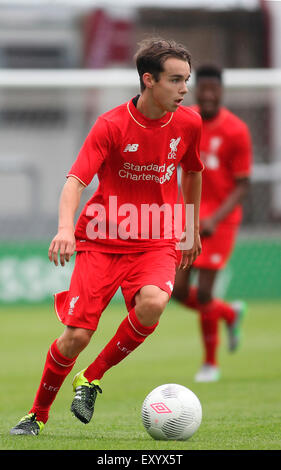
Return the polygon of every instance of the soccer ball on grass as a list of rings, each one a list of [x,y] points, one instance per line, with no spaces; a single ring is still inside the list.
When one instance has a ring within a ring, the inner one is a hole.
[[[202,417],[202,409],[201,404],[197,396],[190,390],[182,385],[174,384],[166,384],[157,387],[148,394],[143,403],[142,408],[142,421],[145,428],[152,438],[159,440],[187,440],[197,431],[201,423]]]

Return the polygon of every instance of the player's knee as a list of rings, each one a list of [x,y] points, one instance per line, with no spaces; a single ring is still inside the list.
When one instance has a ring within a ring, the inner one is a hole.
[[[73,336],[73,340],[74,344],[75,344],[82,349],[84,349],[88,344],[91,338],[92,334],[93,333],[89,330],[78,328],[76,328],[74,333]]]
[[[169,299],[168,294],[163,293],[167,295],[158,294],[160,295],[150,295],[144,296],[139,302],[136,309],[136,313],[139,320],[143,325],[155,324],[159,319],[166,306]]]
[[[156,315],[160,316],[164,309],[167,303],[162,300],[154,297],[148,297],[144,299],[143,299],[140,310],[144,312],[145,313],[150,312]]]
[[[61,352],[67,357],[73,357],[77,355],[88,345],[93,333],[93,331],[81,328],[67,327],[63,334],[59,339],[57,344]]]

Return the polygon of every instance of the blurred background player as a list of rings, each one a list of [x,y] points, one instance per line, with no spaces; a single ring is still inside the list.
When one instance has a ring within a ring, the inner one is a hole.
[[[202,252],[192,266],[198,270],[198,278],[197,287],[191,286],[190,277],[191,270],[177,272],[173,293],[173,297],[189,308],[197,310],[200,315],[200,324],[204,350],[204,357],[203,364],[194,379],[199,382],[210,382],[218,380],[220,376],[217,353],[219,342],[219,321],[223,320],[227,326],[228,336],[228,347],[230,351],[235,351],[239,345],[241,321],[244,316],[246,307],[245,302],[239,301],[230,304],[220,299],[214,298],[214,286],[218,274],[225,266],[233,251],[235,240],[242,217],[242,209],[240,203],[248,190],[251,161],[251,139],[246,124],[222,105],[223,86],[221,70],[215,66],[204,65],[197,69],[195,94],[197,105],[192,108],[199,112],[203,121],[201,144],[200,149],[201,159],[205,166],[202,176],[202,196],[200,212],[200,233],[202,241]]]

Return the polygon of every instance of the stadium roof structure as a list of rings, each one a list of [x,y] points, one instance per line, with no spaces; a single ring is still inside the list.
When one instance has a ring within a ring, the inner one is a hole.
[[[118,8],[128,7],[129,8],[142,8],[147,7],[158,8],[205,8],[214,10],[218,9],[223,10],[236,8],[252,10],[260,7],[261,0],[173,0],[172,5],[170,0],[118,0]],[[57,6],[68,6],[76,8],[110,7],[116,7],[116,0],[0,0],[0,6],[40,6]]]

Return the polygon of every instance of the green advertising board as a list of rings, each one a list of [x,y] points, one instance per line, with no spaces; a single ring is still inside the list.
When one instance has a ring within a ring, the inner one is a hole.
[[[52,301],[54,293],[68,289],[74,262],[74,258],[64,267],[56,266],[48,260],[48,243],[10,243],[0,243],[0,304],[4,305],[16,303],[42,303]],[[239,239],[232,257],[226,269],[220,273],[216,287],[216,294],[222,297],[232,299],[236,298],[251,299],[281,299],[281,241],[277,239],[255,241]],[[114,299],[118,301],[121,297],[119,291]]]
[[[239,240],[236,246],[232,257],[223,275],[229,277],[229,284],[225,294],[228,297],[234,298],[238,297],[248,299],[269,299],[267,300],[281,299],[281,239],[266,239],[262,240]]]
[[[73,260],[64,267],[56,266],[48,260],[48,244],[44,243],[32,243],[19,244],[9,243],[2,243],[0,246],[0,304],[23,303],[37,303],[48,302],[53,298],[53,294],[62,290],[67,290],[71,276],[73,265]]]

